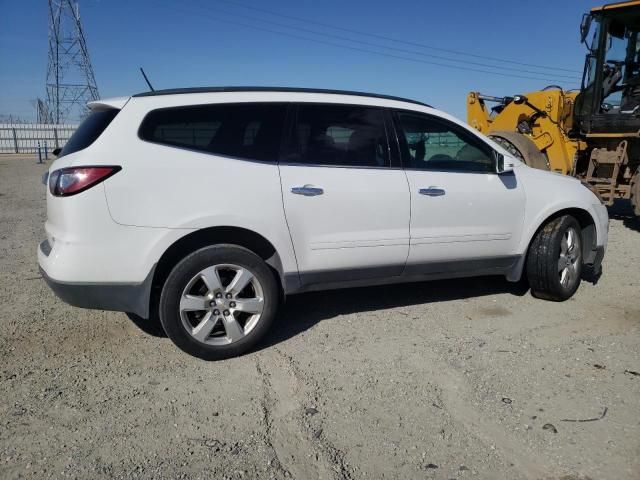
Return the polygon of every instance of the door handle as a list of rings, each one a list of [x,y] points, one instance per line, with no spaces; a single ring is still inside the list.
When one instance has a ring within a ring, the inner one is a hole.
[[[322,195],[325,191],[321,188],[312,186],[312,185],[307,184],[301,187],[295,187],[291,188],[291,193],[306,196],[315,196]]]
[[[419,193],[422,195],[431,196],[442,196],[446,193],[444,189],[439,188],[432,186],[428,187],[430,188],[423,188],[419,189]]]

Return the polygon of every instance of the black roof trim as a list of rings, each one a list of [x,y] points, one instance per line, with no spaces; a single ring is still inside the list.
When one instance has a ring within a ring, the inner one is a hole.
[[[133,95],[135,97],[140,97],[196,93],[235,92],[277,92],[308,93],[333,94],[358,96],[398,101],[415,104],[432,108],[431,105],[414,100],[393,96],[354,91],[308,88],[282,87],[270,87],[249,86],[245,87],[204,87],[182,88],[168,89],[145,92]]]

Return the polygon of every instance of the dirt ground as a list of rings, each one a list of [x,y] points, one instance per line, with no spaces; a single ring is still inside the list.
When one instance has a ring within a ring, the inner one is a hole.
[[[609,249],[604,262],[604,276],[596,286],[584,283],[572,300],[556,304],[535,299],[522,287],[494,277],[356,289],[300,295],[289,299],[273,332],[259,350],[238,359],[208,363],[183,354],[154,326],[119,313],[82,310],[65,305],[52,294],[38,274],[35,248],[44,235],[45,203],[41,175],[49,165],[38,165],[34,157],[0,156],[0,478],[239,478],[350,479],[372,478],[499,479],[640,479],[640,225],[623,203],[612,211]]]

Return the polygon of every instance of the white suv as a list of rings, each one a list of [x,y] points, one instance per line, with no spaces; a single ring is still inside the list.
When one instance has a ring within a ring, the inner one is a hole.
[[[215,359],[241,354],[254,346],[274,321],[280,299],[287,295],[310,290],[479,275],[501,275],[518,282],[524,271],[535,296],[560,301],[571,297],[586,272],[598,276],[608,237],[608,214],[596,195],[575,179],[526,167],[497,144],[450,116],[421,103],[400,98],[341,91],[275,88],[205,88],[161,91],[92,102],[91,113],[63,149],[48,174],[46,240],[38,248],[38,259],[44,279],[61,299],[75,306],[129,312],[148,319],[157,312],[167,334],[182,350],[202,358]]]

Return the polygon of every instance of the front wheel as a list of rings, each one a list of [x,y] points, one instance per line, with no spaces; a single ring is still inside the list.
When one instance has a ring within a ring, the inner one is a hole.
[[[568,214],[549,221],[539,230],[533,240],[529,249],[526,266],[527,276],[533,295],[540,298],[557,301],[564,301],[571,297],[576,291],[580,285],[582,272],[582,244],[581,229],[577,220]]]
[[[190,254],[177,264],[168,276],[161,293],[159,311],[162,325],[167,334],[178,347],[187,353],[206,360],[216,360],[240,355],[251,349],[266,333],[274,320],[278,305],[279,296],[276,277],[263,260],[252,252],[244,248],[231,245],[217,245],[200,249]]]

